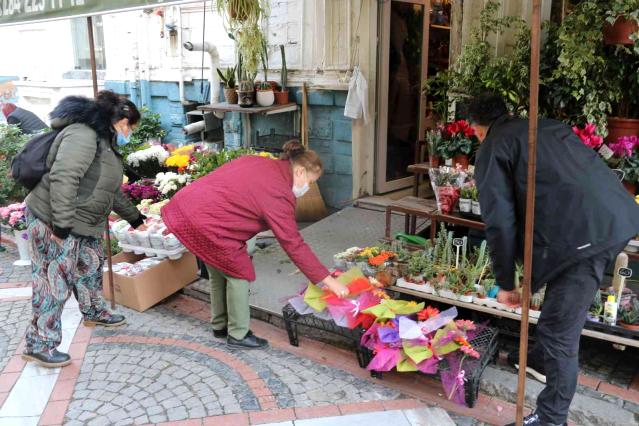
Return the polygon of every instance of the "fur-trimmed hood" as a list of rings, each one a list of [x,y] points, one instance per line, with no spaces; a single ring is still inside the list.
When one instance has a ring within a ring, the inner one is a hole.
[[[80,123],[85,124],[95,130],[99,137],[110,140],[113,134],[111,125],[110,114],[99,106],[94,100],[81,96],[69,96],[62,99],[50,114],[52,129],[60,129],[72,123]]]

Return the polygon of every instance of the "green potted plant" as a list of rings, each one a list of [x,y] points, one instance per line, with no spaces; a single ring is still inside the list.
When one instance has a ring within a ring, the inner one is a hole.
[[[437,128],[433,129],[427,131],[426,135],[426,139],[428,146],[429,163],[432,168],[440,167],[442,157],[446,155],[442,132],[443,132],[443,126],[438,126]]]
[[[600,318],[603,310],[603,306],[601,292],[602,291],[598,290],[592,303],[587,314],[587,320],[594,322],[600,322]]]
[[[466,184],[461,188],[460,193],[459,206],[460,212],[465,213],[471,213],[472,206],[471,206],[473,194],[474,185]]]
[[[289,94],[287,86],[287,69],[285,53],[285,49],[284,45],[280,45],[281,59],[282,64],[281,71],[281,90],[275,92],[275,103],[279,105],[284,105],[289,103]]]
[[[456,113],[463,110],[468,98],[489,91],[501,94],[512,111],[523,114],[527,110],[530,55],[530,31],[523,19],[512,16],[499,16],[503,5],[492,0],[486,2],[480,14],[479,24],[471,29],[467,42],[465,42],[460,55],[448,70],[441,71],[428,79],[423,89],[428,101],[432,103],[435,114],[445,121],[449,116],[450,105],[456,103]],[[502,34],[510,29],[515,33],[513,49],[506,56],[494,57],[495,46],[490,44],[491,34]]]
[[[264,15],[267,5],[265,0],[216,0],[216,9],[226,20],[231,27],[243,26],[247,21],[258,20]]]
[[[224,85],[224,94],[226,102],[230,104],[237,104],[238,100],[238,97],[236,89],[236,84],[235,75],[237,66],[227,68],[223,73],[219,68],[217,71],[219,76]]]
[[[261,59],[263,67],[264,77],[264,81],[258,84],[256,88],[257,91],[256,96],[256,101],[259,106],[266,107],[273,105],[275,101],[274,89],[272,85],[268,80],[268,55],[266,41],[262,38],[262,44]]]
[[[639,0],[613,0],[608,2],[608,9],[605,14],[606,22],[603,29],[604,41],[606,44],[613,45],[621,44],[622,45],[633,45],[639,34]]]
[[[471,190],[471,210],[473,214],[477,216],[481,216],[481,209],[480,204],[477,187],[473,186]]]
[[[627,303],[621,306],[620,315],[621,319],[620,324],[623,328],[635,331],[639,331],[639,301],[636,297]]]

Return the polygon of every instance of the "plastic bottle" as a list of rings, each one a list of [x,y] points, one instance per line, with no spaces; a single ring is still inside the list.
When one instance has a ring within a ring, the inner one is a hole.
[[[606,303],[604,305],[604,323],[608,325],[616,325],[617,316],[617,312],[618,306],[614,295],[608,295]]]

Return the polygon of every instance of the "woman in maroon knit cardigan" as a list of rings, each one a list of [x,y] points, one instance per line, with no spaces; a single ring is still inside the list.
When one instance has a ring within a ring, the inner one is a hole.
[[[291,141],[284,145],[280,161],[256,156],[245,156],[228,163],[179,191],[162,210],[162,216],[169,230],[193,253],[205,262],[210,276],[212,323],[215,337],[226,337],[228,346],[244,348],[262,348],[268,345],[266,340],[256,337],[249,329],[249,282],[255,280],[255,271],[247,251],[246,242],[262,231],[271,229],[281,246],[304,275],[313,283],[322,283],[341,297],[348,295],[348,289],[333,278],[304,241],[298,230],[295,215],[296,198],[302,196],[322,174],[322,162],[314,151],[305,149],[298,141]]]

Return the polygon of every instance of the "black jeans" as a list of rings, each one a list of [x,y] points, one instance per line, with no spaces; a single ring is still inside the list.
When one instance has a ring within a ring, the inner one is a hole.
[[[529,353],[532,364],[536,360],[544,364],[547,382],[546,386],[537,398],[537,412],[544,422],[559,424],[566,423],[571,402],[575,393],[579,373],[578,356],[581,332],[585,324],[587,312],[602,281],[606,268],[624,248],[626,244],[579,262],[569,267],[547,285],[543,306],[537,327],[538,340]]]

